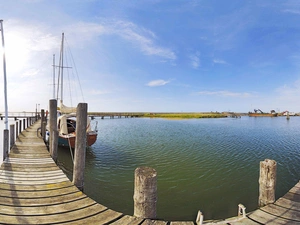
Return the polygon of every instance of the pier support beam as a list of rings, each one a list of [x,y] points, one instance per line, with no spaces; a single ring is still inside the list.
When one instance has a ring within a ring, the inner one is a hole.
[[[260,162],[260,167],[259,188],[259,199],[258,203],[259,207],[261,207],[275,202],[275,198],[276,178],[276,171],[277,165],[276,161],[268,159],[264,159],[266,160]]]
[[[134,197],[133,195],[134,203],[134,216],[143,218],[154,219],[156,218],[156,213],[157,191],[157,173],[155,169],[148,167],[139,167],[135,170]]]
[[[74,158],[73,179],[73,183],[79,190],[83,190],[84,184],[84,171],[85,167],[86,147],[86,140],[87,136],[86,132],[87,124],[87,107],[88,109],[87,103],[79,103],[77,107],[76,126],[76,132],[75,149]]]

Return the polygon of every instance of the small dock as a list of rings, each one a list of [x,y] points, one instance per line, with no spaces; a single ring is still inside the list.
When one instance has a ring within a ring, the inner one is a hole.
[[[192,225],[197,223],[192,221],[184,222],[168,221],[144,219],[122,214],[106,207],[96,202],[87,196],[77,188],[73,184],[51,158],[49,153],[42,139],[37,136],[37,130],[41,123],[37,122],[20,133],[8,156],[2,164],[0,171],[0,224],[101,224],[124,225],[128,224],[135,225]],[[300,181],[285,195],[273,204],[268,205],[248,214],[220,221],[204,221],[203,224],[244,224],[248,225],[269,224],[300,224]]]

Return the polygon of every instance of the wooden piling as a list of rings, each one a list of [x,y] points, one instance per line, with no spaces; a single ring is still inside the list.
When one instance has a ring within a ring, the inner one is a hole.
[[[84,184],[84,171],[85,167],[86,145],[86,138],[87,116],[87,107],[88,109],[87,103],[79,103],[77,107],[76,126],[76,130],[75,151],[74,158],[73,179],[73,183],[79,190],[83,190]]]
[[[45,112],[43,108],[41,111],[41,135],[45,143],[46,131],[46,123]]]
[[[23,130],[27,129],[26,128],[26,119],[23,119]]]
[[[10,127],[10,150],[12,148],[15,142],[15,131],[14,124],[11,124]]]
[[[275,202],[275,198],[276,178],[276,171],[277,165],[276,161],[268,159],[264,159],[266,160],[260,162],[260,167],[259,188],[259,202],[258,200],[259,207],[261,207]]]
[[[50,154],[54,161],[58,160],[57,159],[57,146],[54,145],[53,140],[53,131],[56,130],[57,130],[57,101],[56,99],[53,99],[49,100],[49,107],[50,113],[49,124],[49,128],[50,136],[49,138]]]
[[[18,132],[19,131],[18,124],[19,124],[17,120],[16,122],[16,131],[15,129],[16,133],[16,139],[17,139],[19,135]]]
[[[134,216],[143,218],[154,219],[156,218],[156,213],[157,191],[157,173],[155,169],[148,167],[139,167],[135,170],[134,197],[133,195],[134,203]]]
[[[6,128],[3,132],[3,161],[5,160],[8,155],[9,149],[9,130],[7,129]]]
[[[19,135],[22,131],[22,120],[19,120]]]
[[[52,134],[49,135],[52,136],[52,140],[51,144],[52,146],[51,145],[53,152],[52,150],[52,155],[51,155],[54,161],[57,162],[58,154],[58,131],[56,127],[54,130],[53,128]]]

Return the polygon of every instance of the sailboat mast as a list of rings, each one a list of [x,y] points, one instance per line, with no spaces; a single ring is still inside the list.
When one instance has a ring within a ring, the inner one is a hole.
[[[63,60],[64,62],[63,58],[64,44],[64,33],[62,33],[62,38],[61,47],[60,58],[61,62],[60,60],[61,75],[61,100],[60,100],[62,104],[63,102],[63,67],[64,69]]]
[[[53,54],[53,99],[55,99],[55,54]]]
[[[2,38],[2,42],[3,58],[3,64],[4,80],[4,90],[5,106],[5,129],[8,130],[8,111],[7,94],[7,87],[6,70],[6,65],[5,50],[4,37],[3,24],[3,20],[0,20],[0,26]]]

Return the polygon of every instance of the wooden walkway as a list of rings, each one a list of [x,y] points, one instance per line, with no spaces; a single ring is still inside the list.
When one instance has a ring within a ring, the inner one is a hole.
[[[37,138],[37,129],[41,124],[36,123],[23,131],[19,136],[9,155],[0,168],[0,224],[86,224],[139,225],[188,225],[197,224],[194,222],[172,222],[137,218],[114,211],[92,200],[74,186],[51,158],[47,149],[41,138]],[[248,214],[246,218],[242,219],[234,218],[213,223],[214,224],[246,224],[250,225],[265,224],[300,224],[300,183],[299,183],[275,203]]]

